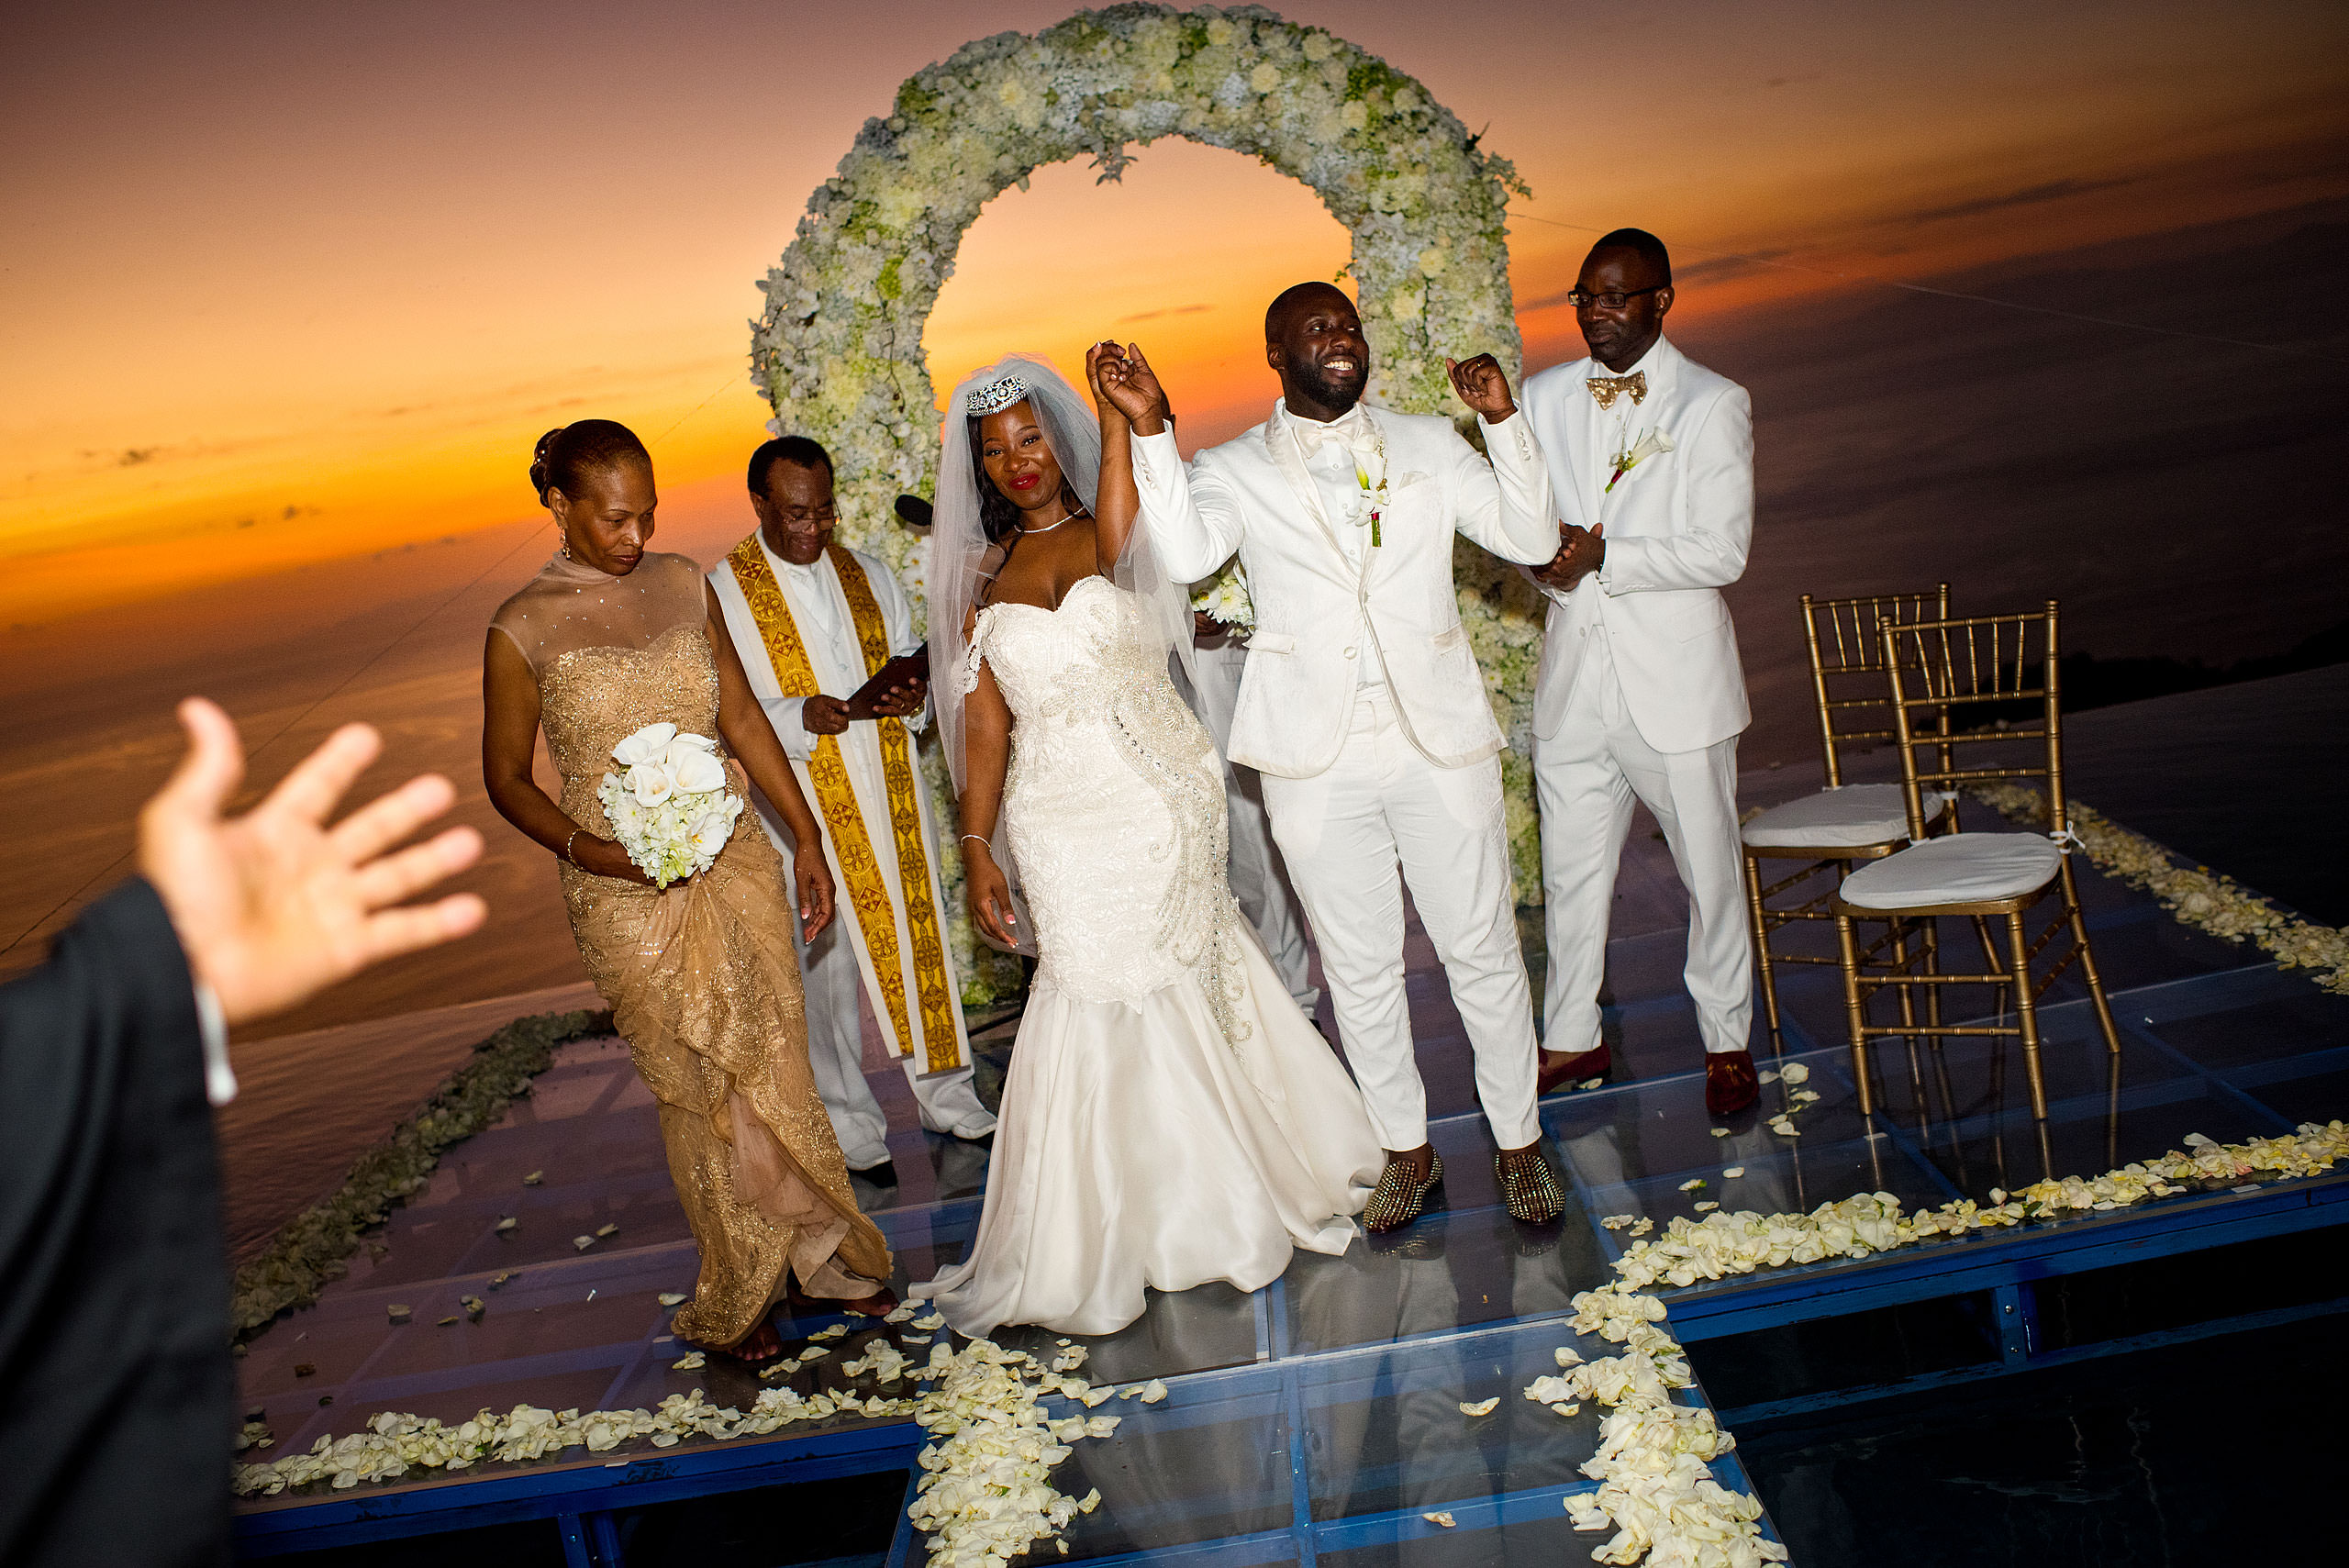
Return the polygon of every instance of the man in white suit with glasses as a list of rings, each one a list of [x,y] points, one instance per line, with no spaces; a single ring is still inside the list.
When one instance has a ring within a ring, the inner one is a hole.
[[[1751,720],[1733,626],[1720,590],[1742,575],[1750,548],[1753,508],[1751,404],[1745,389],[1684,356],[1662,333],[1674,296],[1668,251],[1653,235],[1629,228],[1605,235],[1589,252],[1571,296],[1590,356],[1529,377],[1522,406],[1545,454],[1563,522],[1555,558],[1530,574],[1551,602],[1535,698],[1533,765],[1542,821],[1548,957],[1542,1092],[1609,1069],[1598,1001],[1614,884],[1635,796],[1656,817],[1692,905],[1685,974],[1706,1051],[1708,1111],[1724,1117],[1753,1105],[1759,1091],[1748,1044],[1753,984],[1735,803],[1737,738]]]
[[[1157,381],[1139,353],[1105,362],[1104,389],[1134,423],[1134,463],[1145,528],[1170,577],[1200,580],[1237,552],[1247,572],[1257,621],[1230,733],[1230,761],[1258,770],[1272,828],[1318,943],[1341,1040],[1388,1160],[1362,1218],[1370,1231],[1392,1230],[1417,1217],[1442,1173],[1430,1140],[1403,982],[1404,883],[1442,960],[1475,1056],[1478,1095],[1497,1146],[1497,1184],[1518,1219],[1546,1222],[1564,1207],[1556,1175],[1539,1146],[1531,996],[1515,922],[1497,754],[1505,746],[1459,615],[1451,565],[1455,534],[1522,565],[1548,562],[1558,542],[1548,474],[1497,362],[1486,354],[1452,367],[1453,389],[1481,419],[1489,462],[1443,418],[1399,414],[1362,403],[1372,362],[1354,302],[1331,284],[1309,282],[1283,292],[1266,312],[1266,353],[1284,392],[1264,425],[1181,462]]]

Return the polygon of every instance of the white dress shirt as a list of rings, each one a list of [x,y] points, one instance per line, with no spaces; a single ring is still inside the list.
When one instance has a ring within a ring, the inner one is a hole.
[[[1341,440],[1325,440],[1305,456],[1305,468],[1313,484],[1323,512],[1356,570],[1363,570],[1372,549],[1369,502],[1359,478],[1354,452]],[[1384,684],[1385,674],[1375,638],[1357,630],[1353,639],[1364,651],[1359,663],[1358,686],[1366,688]],[[1368,422],[1358,403],[1338,425],[1358,417],[1366,428]],[[1286,417],[1299,427],[1311,423],[1292,413]]]

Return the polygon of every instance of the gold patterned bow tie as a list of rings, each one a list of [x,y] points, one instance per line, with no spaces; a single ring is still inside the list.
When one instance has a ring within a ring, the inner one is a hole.
[[[1603,411],[1610,408],[1619,395],[1628,394],[1635,406],[1642,405],[1647,387],[1644,372],[1634,372],[1627,375],[1619,377],[1589,377],[1587,384],[1598,408]]]

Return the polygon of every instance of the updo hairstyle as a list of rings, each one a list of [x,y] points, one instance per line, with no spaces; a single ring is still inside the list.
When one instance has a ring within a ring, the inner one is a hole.
[[[634,462],[651,469],[651,455],[640,439],[624,425],[606,419],[585,419],[547,431],[536,443],[529,477],[542,506],[547,506],[550,490],[559,489],[573,499],[583,494],[588,474]]]

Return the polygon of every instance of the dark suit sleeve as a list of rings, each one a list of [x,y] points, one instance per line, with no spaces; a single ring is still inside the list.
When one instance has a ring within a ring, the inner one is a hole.
[[[0,990],[0,1560],[17,1568],[72,1564],[173,1565],[225,1563],[234,1405],[217,1158],[191,976],[159,896],[142,880],[108,893],[59,938],[46,964]]]

